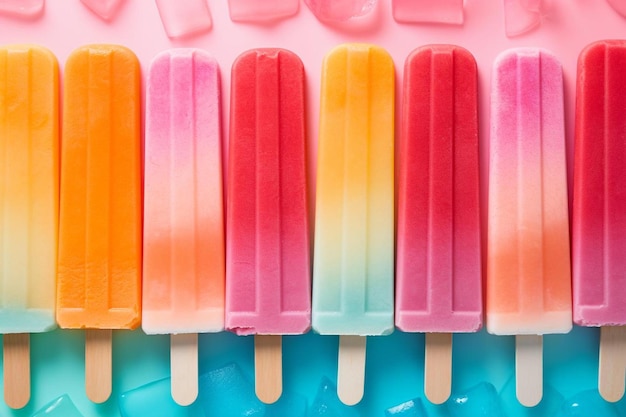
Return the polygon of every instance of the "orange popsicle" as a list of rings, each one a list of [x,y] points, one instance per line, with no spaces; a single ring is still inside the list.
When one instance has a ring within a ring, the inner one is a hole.
[[[67,329],[101,329],[101,332],[87,332],[86,361],[86,383],[88,396],[95,402],[105,401],[110,394],[110,329],[134,329],[140,323],[141,271],[141,164],[140,141],[140,72],[136,56],[124,47],[112,45],[90,45],[79,48],[70,55],[65,68],[61,160],[57,319],[60,327]],[[98,357],[93,364],[90,358],[92,353]],[[100,378],[99,384],[91,378]],[[101,347],[104,351],[90,350]]]

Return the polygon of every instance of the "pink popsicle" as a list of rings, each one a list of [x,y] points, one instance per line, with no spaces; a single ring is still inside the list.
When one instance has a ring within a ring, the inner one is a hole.
[[[223,214],[220,115],[220,82],[217,62],[206,53],[195,49],[176,49],[161,53],[152,62],[147,83],[144,198],[143,318],[142,327],[147,334],[179,334],[172,337],[172,354],[173,396],[179,402],[188,403],[193,401],[191,388],[180,390],[186,393],[181,396],[175,387],[178,368],[174,364],[176,342],[185,336],[195,343],[196,333],[222,331],[224,323],[225,260]],[[191,358],[197,362],[197,355]]]
[[[309,238],[306,168],[304,109],[304,70],[300,59],[289,51],[278,49],[259,49],[245,52],[234,62],[232,72],[227,238],[226,328],[239,334],[271,335],[300,334],[308,330],[311,322]],[[257,343],[269,340],[257,337]],[[257,395],[260,389],[257,372]],[[275,399],[263,397],[269,402]]]
[[[477,78],[475,59],[466,49],[450,45],[431,45],[416,49],[408,58],[405,65],[402,125],[400,137],[400,171],[398,193],[398,215],[395,324],[402,331],[431,333],[426,335],[425,394],[432,402],[443,403],[450,395],[452,332],[476,332],[482,325],[482,303],[478,161]]]

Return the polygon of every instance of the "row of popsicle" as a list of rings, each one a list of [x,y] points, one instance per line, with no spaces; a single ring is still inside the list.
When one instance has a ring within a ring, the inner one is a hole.
[[[147,82],[145,144],[141,150],[139,62],[132,52],[121,46],[91,45],[79,48],[68,58],[64,69],[63,108],[59,116],[59,74],[55,57],[42,47],[15,45],[0,48],[0,199],[1,239],[0,333],[5,334],[5,351],[23,347],[23,334],[51,330],[54,326],[102,330],[87,339],[87,374],[91,374],[89,344],[101,345],[113,329],[132,329],[141,324],[146,334],[171,333],[172,337],[172,381],[177,368],[175,351],[197,343],[190,334],[228,329],[240,334],[259,334],[258,352],[280,350],[276,335],[304,333],[312,326],[318,333],[347,336],[341,344],[347,352],[364,351],[363,336],[387,334],[396,326],[404,331],[436,333],[473,332],[481,328],[483,315],[479,191],[476,64],[470,52],[453,45],[432,45],[419,48],[406,59],[398,150],[397,234],[394,230],[394,63],[386,51],[373,45],[351,44],[338,46],[325,57],[322,77],[314,240],[309,233],[306,169],[304,68],[296,54],[280,49],[258,49],[241,54],[232,69],[227,202],[223,203],[219,68],[215,60],[201,50],[183,49],[164,51],[152,61]],[[572,263],[570,249],[561,65],[549,52],[531,48],[505,51],[495,62],[492,87],[486,287],[486,330],[496,334],[533,335],[567,332],[572,326],[572,273],[574,321],[585,326],[617,326],[625,324],[626,238],[626,185],[619,170],[625,158],[626,41],[601,41],[586,48],[580,56],[577,97]],[[172,394],[183,403],[193,402],[193,386]],[[339,392],[347,403],[359,402],[362,392]],[[96,401],[106,400],[111,388],[106,386],[90,397]],[[450,388],[428,394],[435,402],[446,399]],[[542,350],[532,335],[520,349]],[[541,398],[541,383],[538,394],[522,401],[529,405]],[[604,395],[615,400],[623,395],[623,373],[620,392]],[[268,400],[280,394],[279,380]],[[350,379],[363,375],[348,367]],[[447,373],[436,366],[425,373]]]

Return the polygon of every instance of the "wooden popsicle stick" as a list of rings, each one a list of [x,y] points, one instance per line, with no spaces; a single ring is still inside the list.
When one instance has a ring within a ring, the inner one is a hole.
[[[622,326],[608,326],[600,328],[599,362],[598,388],[601,395],[606,401],[613,402],[617,402],[623,397],[625,390],[626,368],[626,327]]]
[[[263,402],[267,404],[271,404],[277,401],[280,397],[282,393],[282,336],[274,335],[255,335],[255,389],[257,397]]]
[[[364,392],[365,372],[366,344],[366,336],[339,336],[338,365],[337,391],[339,399],[346,405],[354,405],[361,401]]]
[[[425,333],[425,340],[424,384],[425,395],[432,404],[442,404],[449,398],[451,391],[452,359],[452,334],[448,333]]]
[[[112,389],[112,330],[108,329],[90,329],[86,330],[85,351],[85,384],[87,396],[92,402],[99,403],[105,402],[110,396]]]
[[[541,401],[543,393],[543,355],[542,336],[538,335],[518,335],[516,338],[516,393],[518,401],[523,405],[527,407],[532,407],[537,405]]]
[[[29,334],[5,334],[3,338],[4,382],[4,395],[5,403],[10,407],[14,409],[21,409],[29,402],[30,396],[30,339]]]
[[[170,338],[171,347],[170,352],[171,380],[171,389],[172,397],[179,405],[186,406],[192,404],[196,399],[198,395],[198,334],[173,334]]]

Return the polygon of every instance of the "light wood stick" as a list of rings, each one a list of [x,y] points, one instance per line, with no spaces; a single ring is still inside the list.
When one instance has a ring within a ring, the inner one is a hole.
[[[338,367],[337,389],[339,398],[345,405],[355,405],[362,399],[364,391],[365,373],[366,343],[366,337],[362,336],[339,336]]]
[[[626,327],[620,326],[608,326],[600,328],[599,363],[598,388],[600,393],[603,398],[610,402],[617,402],[623,397],[625,390],[626,368]]]
[[[170,345],[171,389],[172,397],[178,405],[186,406],[191,404],[196,400],[198,393],[198,334],[173,334],[170,338]]]
[[[425,394],[429,401],[434,404],[442,404],[449,398],[451,390],[452,360],[452,334],[448,333],[425,333],[425,340],[424,385]]]
[[[255,335],[255,388],[257,397],[263,402],[269,404],[276,402],[280,397],[282,393],[282,337],[277,335]]]
[[[110,396],[112,388],[112,330],[91,329],[86,331],[85,350],[85,385],[88,398],[95,403],[104,403]]]
[[[542,336],[532,335],[517,335],[516,340],[516,394],[519,402],[526,407],[531,407],[535,406],[541,401],[543,393],[543,357]]]
[[[4,381],[4,393],[5,403],[10,407],[14,409],[21,409],[29,402],[30,396],[30,339],[29,334],[4,334],[3,339]]]

